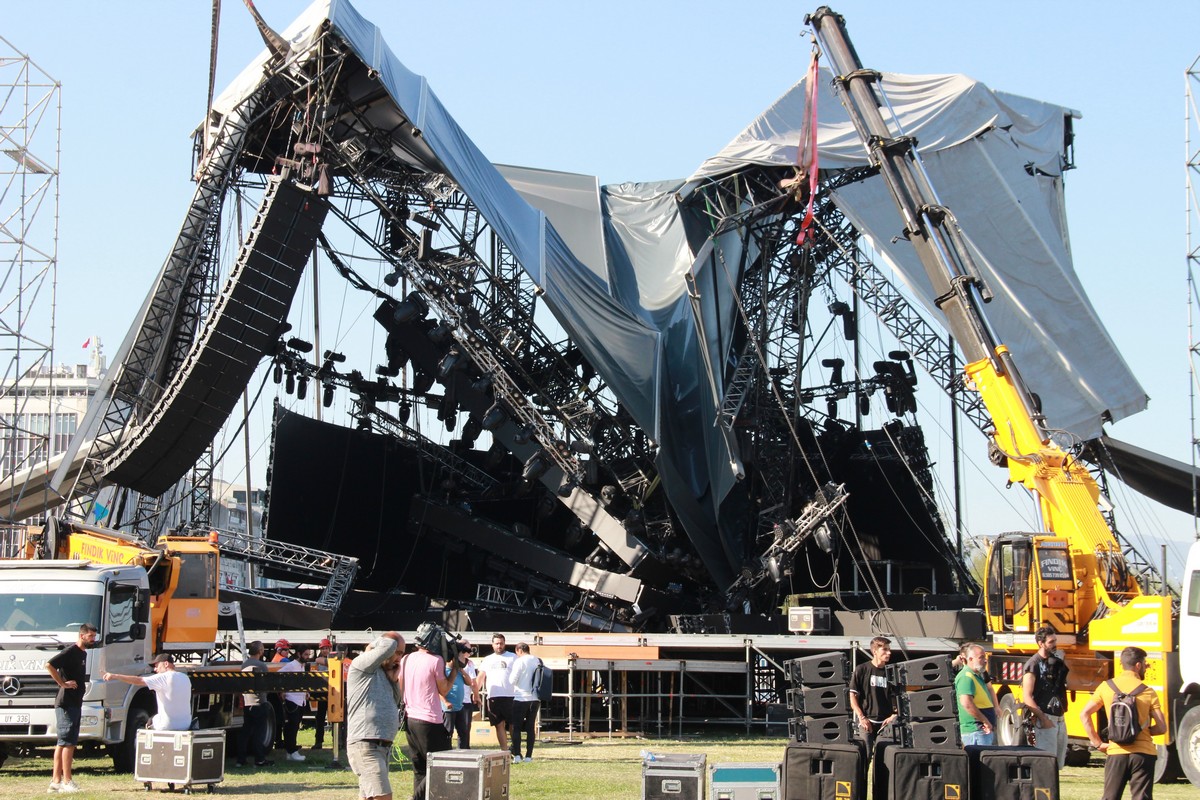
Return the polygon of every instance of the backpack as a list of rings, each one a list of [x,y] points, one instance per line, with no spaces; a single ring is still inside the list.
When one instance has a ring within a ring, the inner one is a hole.
[[[1146,689],[1145,684],[1141,684],[1130,692],[1126,693],[1120,691],[1114,681],[1110,679],[1107,683],[1113,692],[1113,699],[1108,714],[1108,739],[1110,743],[1121,745],[1131,744],[1135,740],[1142,730],[1135,697]]]
[[[532,681],[532,689],[537,696],[539,702],[545,704],[551,702],[553,688],[552,669],[546,666],[543,661],[539,658],[539,665],[534,671]]]

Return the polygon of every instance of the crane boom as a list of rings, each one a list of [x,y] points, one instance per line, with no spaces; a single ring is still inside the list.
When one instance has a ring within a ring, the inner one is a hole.
[[[1037,498],[1043,533],[1001,537],[989,552],[988,590],[984,599],[992,632],[1030,635],[1044,623],[1055,626],[1063,643],[1088,640],[1092,649],[1135,644],[1161,652],[1173,649],[1169,598],[1143,596],[1125,564],[1121,548],[1098,507],[1101,491],[1093,478],[1075,458],[1055,442],[1036,399],[1019,372],[1013,355],[992,330],[982,307],[992,298],[952,211],[941,204],[917,156],[915,140],[884,121],[881,73],[864,68],[847,36],[843,18],[824,6],[808,17],[835,72],[834,85],[866,149],[870,162],[886,183],[903,221],[903,237],[913,245],[934,290],[935,302],[966,358],[966,384],[979,393],[994,425],[991,438],[992,460],[1007,464],[1011,482],[1021,484]]]

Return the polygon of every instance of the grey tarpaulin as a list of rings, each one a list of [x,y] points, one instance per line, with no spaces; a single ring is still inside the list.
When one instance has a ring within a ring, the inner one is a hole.
[[[734,510],[723,506],[737,469],[736,457],[713,422],[732,342],[734,290],[744,256],[735,233],[711,243],[685,230],[677,200],[710,179],[747,165],[795,164],[802,107],[802,85],[795,86],[689,178],[671,182],[596,187],[592,178],[493,166],[444,108],[424,78],[408,70],[390,50],[376,27],[343,0],[319,0],[283,33],[299,50],[321,31],[324,20],[375,71],[395,106],[371,112],[396,117],[397,153],[424,168],[449,175],[469,197],[545,294],[544,301],[641,427],[659,444],[659,468],[672,505],[718,585],[730,583],[742,561],[742,544],[719,521]],[[908,134],[917,136],[934,182],[974,246],[996,297],[988,313],[1002,340],[1011,346],[1032,389],[1040,394],[1050,422],[1086,438],[1097,435],[1104,412],[1116,420],[1142,409],[1147,399],[1096,316],[1073,271],[1062,208],[1061,167],[1067,109],[998,93],[964,76],[885,76],[884,86]],[[835,201],[929,305],[923,272],[905,241],[893,242],[900,223],[879,179],[840,189]],[[822,87],[820,134],[821,167],[831,169],[865,163],[864,149],[826,85]],[[239,76],[213,106],[226,112],[261,84],[265,53]],[[683,278],[693,273],[701,293],[693,308]]]

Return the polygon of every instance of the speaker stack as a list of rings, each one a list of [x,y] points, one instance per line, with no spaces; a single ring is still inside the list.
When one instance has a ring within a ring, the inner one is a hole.
[[[956,673],[951,656],[941,655],[888,665],[889,681],[893,684],[899,696],[900,740],[909,747],[925,749],[943,749],[959,751],[962,746],[958,725],[958,703],[953,684]]]
[[[952,683],[956,673],[950,656],[933,656],[888,665],[888,680],[898,699],[898,719],[895,741],[880,741],[875,750],[872,789],[872,800],[967,800],[969,788],[968,758],[961,748],[957,717],[958,704]]]
[[[1058,800],[1059,795],[1057,755],[1030,747],[983,746],[973,745],[965,748],[968,767],[971,800]]]
[[[783,800],[866,800],[867,760],[863,744],[855,738],[855,729],[849,695],[850,661],[845,653],[833,652],[785,661],[784,665],[791,687],[787,692],[789,712],[789,741],[783,763]]]

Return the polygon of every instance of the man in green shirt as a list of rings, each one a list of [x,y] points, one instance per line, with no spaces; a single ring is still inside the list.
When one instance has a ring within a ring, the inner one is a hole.
[[[958,674],[954,683],[959,702],[959,727],[963,745],[992,745],[996,743],[995,731],[996,717],[995,709],[997,704],[994,692],[983,678],[987,657],[982,647],[976,644],[968,648],[966,665]]]

